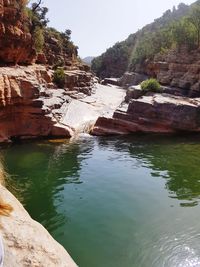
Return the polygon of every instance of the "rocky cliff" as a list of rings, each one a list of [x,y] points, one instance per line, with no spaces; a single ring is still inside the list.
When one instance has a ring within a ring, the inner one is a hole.
[[[0,67],[0,142],[8,142],[23,139],[27,139],[41,137],[71,137],[74,132],[70,125],[65,125],[61,121],[67,110],[68,105],[72,99],[71,96],[76,97],[81,97],[85,94],[90,94],[93,87],[93,77],[91,73],[78,70],[70,71],[65,72],[66,77],[64,90],[57,88],[52,82],[53,70],[47,70],[45,66],[37,65],[32,66],[4,67]]]
[[[75,133],[71,126],[62,123],[62,118],[66,113],[68,105],[73,98],[80,98],[86,95],[90,95],[94,87],[95,79],[88,67],[77,60],[77,52],[76,48],[71,41],[54,29],[45,29],[44,32],[49,33],[45,37],[45,43],[43,52],[37,55],[35,50],[33,37],[30,33],[31,23],[30,18],[28,18],[26,7],[26,1],[22,0],[0,0],[0,142],[8,142],[22,139],[42,137],[70,137]],[[54,82],[54,69],[56,64],[62,64],[63,68],[63,89],[58,88]],[[42,64],[32,64],[36,61]]]
[[[183,94],[184,94],[190,97],[200,97],[200,49],[189,51],[188,52],[186,48],[181,50],[172,50],[165,54],[160,54],[156,56],[153,61],[147,61],[143,66],[138,68],[137,71],[145,73],[152,77],[156,77],[161,84],[174,88],[178,88],[182,90]]]
[[[73,261],[65,249],[55,241],[45,229],[38,223],[32,219],[19,202],[13,195],[0,185],[0,194],[2,199],[3,199],[13,207],[13,212],[9,217],[5,217],[1,216],[0,223],[0,233],[3,238],[5,259],[4,257],[4,267],[12,267],[10,266],[21,267],[35,266],[42,267],[50,266],[53,267],[75,267],[77,266]]]
[[[32,63],[36,57],[36,53],[33,47],[33,43],[31,34],[29,33],[28,26],[29,22],[25,14],[24,5],[25,0],[0,0],[0,63],[21,63],[25,64]]]

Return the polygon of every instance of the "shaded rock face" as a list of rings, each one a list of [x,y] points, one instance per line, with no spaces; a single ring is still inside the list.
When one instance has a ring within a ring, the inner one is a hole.
[[[125,72],[123,76],[119,78],[104,78],[101,83],[104,85],[111,84],[111,85],[120,86],[126,88],[131,87],[129,86],[137,85],[148,78],[147,75],[137,73],[133,72]]]
[[[169,86],[175,88],[179,88],[184,91],[186,91],[189,97],[200,97],[200,50],[196,50],[188,52],[188,51],[183,49],[182,51],[171,51],[165,55],[158,55],[155,57],[153,62],[148,62],[143,66],[138,68],[137,71],[141,72],[145,72],[148,76],[156,77],[161,84]]]
[[[53,267],[75,267],[77,266],[64,248],[56,242],[44,228],[38,223],[32,219],[19,202],[11,193],[7,191],[4,187],[0,186],[0,194],[2,199],[3,199],[13,207],[13,213],[8,217],[0,217],[0,233],[3,238],[4,248],[4,254],[5,254],[3,267],[10,267],[12,266],[19,267],[35,266],[42,267],[50,266]]]
[[[33,48],[32,38],[30,34],[27,29],[28,27],[28,22],[23,10],[25,5],[23,0],[0,0],[0,63],[12,63],[30,64],[35,60],[36,54],[35,50]]]
[[[120,134],[125,134],[137,132],[167,133],[184,132],[200,132],[200,99],[198,98],[192,100],[188,98],[184,98],[179,96],[162,95],[158,94],[155,94],[151,96],[144,96],[138,99],[132,99],[127,107],[116,110],[112,118],[106,118],[102,117],[98,119],[92,131],[92,134],[97,135]]]

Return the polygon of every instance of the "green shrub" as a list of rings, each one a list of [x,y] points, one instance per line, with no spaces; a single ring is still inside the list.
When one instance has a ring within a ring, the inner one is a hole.
[[[44,45],[44,33],[43,29],[42,29],[38,27],[35,28],[37,29],[35,29],[33,34],[34,44],[35,48],[38,53],[42,52]]]
[[[53,80],[53,81],[58,87],[63,88],[64,88],[65,82],[65,73],[63,68],[58,68],[54,71]]]
[[[143,90],[147,92],[159,92],[161,91],[161,87],[159,83],[156,79],[151,78],[151,79],[146,80],[141,83],[141,87],[142,89]]]

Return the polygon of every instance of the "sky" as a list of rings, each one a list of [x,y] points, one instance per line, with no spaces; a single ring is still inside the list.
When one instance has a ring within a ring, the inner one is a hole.
[[[130,34],[135,32],[147,24],[152,22],[163,14],[167,10],[172,8],[182,2],[186,4],[191,4],[195,0],[114,0],[43,0],[43,5],[49,8],[48,18],[50,19],[49,27],[50,26],[62,31],[69,28],[72,32],[72,40],[79,48],[79,55],[83,58],[87,56],[97,56],[106,51],[106,49],[110,47],[119,41],[125,40]]]

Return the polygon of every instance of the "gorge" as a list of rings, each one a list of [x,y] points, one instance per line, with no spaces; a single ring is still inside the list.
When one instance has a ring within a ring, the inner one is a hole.
[[[49,266],[73,267],[77,265],[83,267],[141,267],[179,267],[200,266],[199,229],[199,208],[200,190],[199,186],[200,110],[200,51],[196,44],[194,28],[188,26],[188,16],[194,7],[200,10],[199,1],[190,6],[182,4],[172,10],[165,12],[163,16],[109,49],[99,57],[93,59],[91,68],[80,60],[77,47],[71,40],[71,31],[68,29],[62,32],[48,26],[47,9],[38,1],[31,6],[26,0],[0,0],[0,138],[2,162],[7,173],[6,186],[0,185],[0,197],[14,208],[9,217],[1,217],[0,233],[3,238],[5,256],[4,267]],[[140,83],[153,77],[162,86],[157,90],[143,90]],[[173,35],[176,29],[186,29],[181,36],[181,46]],[[185,40],[186,32],[189,39],[191,48]],[[91,57],[85,59],[91,61]]]

